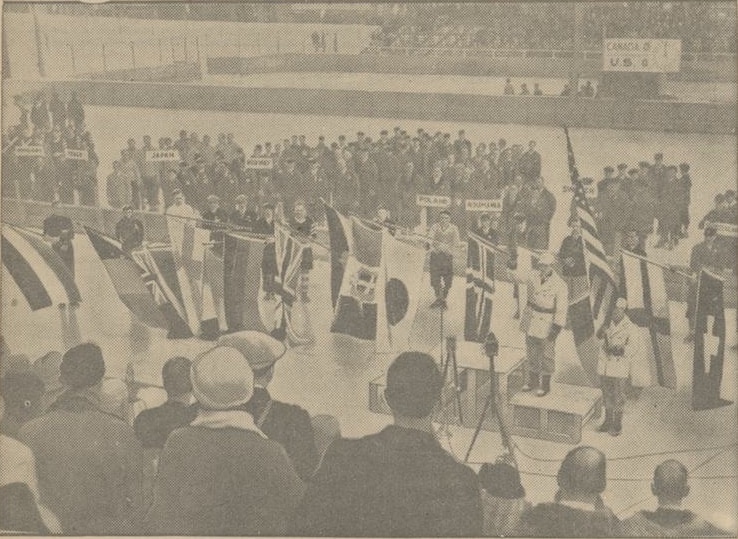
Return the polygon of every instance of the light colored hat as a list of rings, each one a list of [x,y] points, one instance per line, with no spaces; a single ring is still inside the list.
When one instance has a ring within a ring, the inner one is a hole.
[[[63,387],[60,379],[62,358],[62,354],[57,351],[51,351],[36,360],[33,364],[33,371],[40,377],[44,384],[47,391],[51,391]]]
[[[125,408],[128,402],[128,388],[124,381],[116,378],[105,378],[102,382],[100,392],[100,409],[106,412],[122,418],[125,414]]]
[[[548,252],[543,252],[540,256],[538,262],[542,265],[553,265],[555,261],[555,257],[552,253]]]
[[[623,297],[619,297],[616,301],[615,306],[618,308],[623,309],[627,309],[628,306],[627,299]]]
[[[219,346],[205,352],[196,358],[191,367],[191,379],[194,396],[203,408],[214,410],[226,410],[246,403],[251,399],[253,392],[253,373],[247,360],[238,349],[224,346]]]
[[[267,334],[256,331],[241,331],[221,336],[218,340],[218,345],[230,347],[237,349],[246,359],[253,370],[255,371],[266,368],[272,365],[286,353],[287,348],[283,343]]]

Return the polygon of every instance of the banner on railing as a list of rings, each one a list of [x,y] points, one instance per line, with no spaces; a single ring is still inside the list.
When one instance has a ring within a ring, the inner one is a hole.
[[[267,170],[271,170],[273,167],[273,159],[270,157],[252,157],[247,159],[246,158],[245,167],[246,169]]]
[[[23,157],[36,158],[45,156],[44,147],[40,145],[30,145],[26,146],[15,146],[15,153],[16,157]]]
[[[68,160],[73,160],[88,161],[88,150],[70,149],[65,149],[65,158]]]
[[[451,205],[451,200],[449,196],[432,195],[418,194],[416,197],[416,204],[421,207],[446,208]]]
[[[465,207],[466,211],[475,212],[502,212],[502,199],[467,199],[465,202]]]
[[[146,161],[152,162],[179,161],[179,152],[176,150],[148,150],[145,157]]]

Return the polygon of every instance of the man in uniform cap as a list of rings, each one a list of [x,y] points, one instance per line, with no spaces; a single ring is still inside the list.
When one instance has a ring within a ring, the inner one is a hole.
[[[129,205],[123,207],[123,216],[116,224],[115,231],[116,237],[121,243],[122,250],[129,253],[134,249],[141,246],[144,238],[144,229],[143,224],[140,220],[133,217],[133,208]]]
[[[255,331],[241,331],[222,336],[218,339],[218,345],[231,347],[240,351],[251,367],[254,377],[254,391],[251,400],[242,407],[253,416],[255,424],[269,439],[280,443],[288,454],[298,474],[306,481],[311,477],[318,463],[318,458],[310,416],[303,408],[272,399],[267,388],[273,377],[276,362],[285,354],[286,348],[283,343],[266,334]]]
[[[145,521],[147,533],[157,535],[281,535],[285,533],[286,520],[302,497],[304,487],[283,448],[276,442],[267,439],[243,407],[253,396],[253,373],[246,358],[235,348],[219,346],[199,355],[193,362],[190,374],[194,394],[199,404],[198,414],[190,425],[176,430],[169,436],[160,457],[153,502]]]
[[[523,275],[517,271],[517,259],[513,254],[507,265],[511,272],[511,277],[516,281],[527,285],[527,303],[521,317],[520,329],[526,334],[526,369],[529,377],[521,391],[529,391],[537,387],[536,395],[541,397],[550,393],[550,381],[555,369],[555,344],[560,331],[566,325],[568,306],[568,289],[566,284],[553,269],[555,258],[550,252],[544,252],[539,257],[537,270],[532,271],[529,275]]]
[[[604,178],[597,183],[597,196],[601,197],[607,190],[608,185],[614,181],[614,167],[607,165],[603,170],[604,174]]]
[[[142,450],[132,428],[122,420],[100,410],[100,391],[105,371],[105,364],[101,349],[93,343],[83,343],[72,348],[64,354],[61,365],[61,379],[67,389],[51,406],[47,413],[28,422],[19,431],[18,438],[32,450],[36,458],[41,502],[59,518],[65,533],[72,535],[134,535],[142,506]]]
[[[689,332],[684,341],[691,342],[694,338],[694,321],[695,305],[697,293],[697,278],[701,270],[704,268],[719,274],[726,265],[734,263],[734,261],[728,261],[726,255],[725,250],[717,240],[717,231],[714,225],[707,225],[704,229],[704,241],[696,245],[692,249],[690,259],[690,268],[694,279],[689,280],[689,289],[687,297],[687,305],[686,316],[689,322]]]
[[[610,508],[605,506],[601,496],[606,487],[606,457],[600,450],[587,446],[580,446],[570,451],[563,460],[557,475],[558,490],[552,503],[542,503],[525,512],[522,517],[523,527],[519,536],[546,537],[621,537],[619,521]]]
[[[213,250],[214,252],[222,254],[222,243],[224,236],[224,231],[227,227],[228,219],[228,214],[226,210],[220,206],[220,198],[216,195],[209,195],[206,200],[207,202],[207,209],[202,214],[203,222],[201,226],[205,229],[211,230],[210,237],[210,241],[216,243]]]
[[[229,223],[239,228],[252,231],[256,223],[257,219],[256,213],[248,208],[248,197],[244,194],[240,194],[235,199],[235,208],[229,218]]]
[[[473,229],[473,233],[494,244],[497,244],[499,240],[497,230],[492,224],[492,217],[490,213],[484,212],[479,217],[478,225]]]
[[[633,364],[642,359],[643,352],[638,331],[626,314],[627,302],[625,298],[621,297],[616,300],[609,324],[598,331],[597,337],[603,340],[598,363],[598,373],[600,377],[605,413],[605,419],[602,425],[598,428],[598,432],[607,432],[612,436],[619,436],[622,429],[622,419],[626,395],[626,388]]]

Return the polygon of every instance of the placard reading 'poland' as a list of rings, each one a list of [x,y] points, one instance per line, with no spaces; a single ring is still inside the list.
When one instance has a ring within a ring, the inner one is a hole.
[[[69,149],[65,149],[65,158],[68,160],[73,160],[88,161],[88,154],[87,150]]]
[[[603,71],[667,73],[671,72],[679,72],[681,57],[681,40],[675,39],[651,39],[605,38],[603,45]]]
[[[146,161],[153,162],[175,161],[179,161],[179,152],[176,150],[148,150],[146,153]]]
[[[259,170],[272,169],[273,167],[273,159],[268,157],[262,158],[256,158],[252,157],[247,159],[245,165],[245,169],[255,169]]]
[[[733,238],[738,238],[738,225],[727,223],[716,223],[710,222],[709,225],[715,228],[718,236]]]
[[[416,204],[421,207],[447,208],[451,203],[450,197],[437,195],[430,195],[418,194],[416,198]]]
[[[45,154],[43,146],[37,145],[31,145],[27,146],[15,146],[15,153],[16,157],[44,157]]]
[[[465,202],[465,209],[468,211],[478,211],[482,212],[486,211],[493,212],[502,212],[502,199],[467,199]]]

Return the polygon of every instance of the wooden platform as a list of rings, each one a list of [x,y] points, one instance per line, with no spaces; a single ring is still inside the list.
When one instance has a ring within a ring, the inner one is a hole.
[[[551,392],[544,397],[537,397],[534,392],[518,393],[511,398],[510,404],[512,420],[510,424],[511,433],[516,435],[572,444],[580,443],[583,426],[591,419],[599,417],[601,410],[601,390],[592,388],[565,384],[553,383]]]

